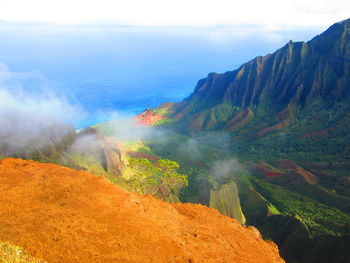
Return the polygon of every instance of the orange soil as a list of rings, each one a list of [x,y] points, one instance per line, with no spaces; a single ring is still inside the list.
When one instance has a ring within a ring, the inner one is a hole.
[[[145,158],[150,160],[157,161],[159,158],[156,156],[141,152],[137,151],[128,151],[127,154],[131,156],[133,158]]]
[[[344,117],[336,122],[332,127],[323,129],[321,130],[309,132],[304,134],[299,137],[304,138],[310,138],[317,141],[322,140],[322,139],[332,135],[332,132],[336,132],[338,129],[342,129],[342,127],[347,126],[349,126],[350,118],[350,116],[348,115]]]
[[[249,109],[247,110],[245,110],[244,113],[243,118],[231,126],[230,129],[232,131],[242,126],[246,125],[249,121],[249,119],[252,115],[253,114],[251,110]]]
[[[283,169],[297,169],[299,167],[294,161],[286,159],[282,159],[284,160],[278,160],[276,161],[276,165]]]
[[[310,184],[317,184],[315,176],[310,172],[304,169],[298,165],[294,162],[290,160],[278,160],[275,164],[283,169],[287,169],[295,172],[301,175],[304,179],[306,181]]]
[[[287,108],[278,113],[275,117],[276,120],[279,121],[278,123],[270,127],[267,127],[257,133],[258,138],[259,137],[263,136],[272,131],[282,129],[288,126],[292,120],[292,115],[291,108],[289,105]]]
[[[263,171],[263,174],[269,177],[278,177],[284,174],[280,172],[275,172]]]
[[[50,262],[108,263],[113,262],[153,262],[157,263],[168,262],[185,262],[189,263],[208,262],[257,262],[261,263],[284,262],[279,256],[275,243],[264,241],[256,229],[243,227],[235,220],[220,214],[215,210],[200,205],[188,204],[170,204],[156,199],[149,195],[145,196],[128,192],[109,182],[104,177],[97,177],[88,173],[54,165],[8,158],[0,161],[0,239],[25,248],[32,255]]]
[[[306,138],[310,138],[313,139],[318,140],[322,138],[327,136],[329,132],[329,129],[325,129],[323,130],[317,131],[306,133],[302,135],[301,134],[301,138],[308,139]]]
[[[290,118],[288,118],[270,127],[268,127],[260,131],[259,131],[257,135],[260,137],[263,136],[268,133],[272,131],[275,131],[276,130],[285,128],[290,122]]]
[[[158,120],[164,119],[166,118],[148,109],[143,112],[135,117],[135,119],[137,119],[139,123],[140,124],[146,126],[151,126],[155,124]]]
[[[243,117],[243,115],[245,112],[245,110],[242,110],[238,112],[232,119],[227,122],[227,124],[230,124],[236,122]]]
[[[193,164],[199,167],[205,168],[209,168],[210,167],[205,164],[201,162],[192,162]]]
[[[261,161],[260,162],[252,165],[252,169],[268,177],[273,177],[271,178],[278,177],[283,175],[285,174],[279,171],[275,168],[269,164],[265,162]]]

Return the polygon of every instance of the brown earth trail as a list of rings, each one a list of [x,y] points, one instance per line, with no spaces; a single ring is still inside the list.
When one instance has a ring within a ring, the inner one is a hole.
[[[9,158],[0,161],[0,240],[21,246],[34,256],[45,260],[50,263],[80,262],[78,263],[103,262],[140,262],[144,263],[181,262],[193,263],[206,262],[245,262],[257,262],[261,263],[284,262],[279,256],[277,247],[274,243],[264,241],[256,229],[243,227],[236,221],[204,206],[191,204],[170,204],[156,199],[151,196],[144,196],[125,191],[102,177],[98,177],[83,171],[79,171],[51,164],[46,164]]]

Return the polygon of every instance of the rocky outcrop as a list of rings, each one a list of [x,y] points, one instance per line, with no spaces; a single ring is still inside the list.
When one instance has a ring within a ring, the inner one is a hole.
[[[210,202],[209,206],[216,209],[221,213],[235,219],[242,224],[245,224],[245,218],[243,213],[241,209],[240,200],[236,183],[233,181],[229,183],[221,185],[219,189],[210,191]]]

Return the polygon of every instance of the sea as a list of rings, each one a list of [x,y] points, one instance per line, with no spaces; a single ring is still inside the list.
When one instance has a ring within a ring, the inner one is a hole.
[[[148,108],[153,108],[164,102],[178,102],[190,95],[199,79],[205,78],[210,72],[222,73],[233,70],[256,56],[270,54],[290,41],[305,41],[323,31],[323,28],[292,28],[268,29],[255,25],[233,26],[201,27],[196,28],[186,27],[160,27],[156,28],[104,25],[67,26],[61,25],[13,23],[3,22],[0,25],[0,62],[6,65],[12,72],[37,76],[33,78],[21,78],[21,85],[33,90],[45,83],[45,86],[83,108],[89,116],[75,125],[79,128],[110,120],[110,112],[117,112],[121,116],[133,116]]]

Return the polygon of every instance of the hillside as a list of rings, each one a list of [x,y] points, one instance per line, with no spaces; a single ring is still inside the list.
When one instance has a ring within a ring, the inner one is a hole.
[[[95,176],[89,173],[55,165],[9,158],[0,161],[0,241],[7,242],[22,247],[29,253],[48,262],[203,262],[285,262],[279,257],[277,247],[271,242],[265,242],[255,228],[242,226],[236,221],[220,214],[214,210],[200,205],[188,204],[170,204],[156,199],[149,195],[144,196],[128,192],[107,181],[104,177]]]

